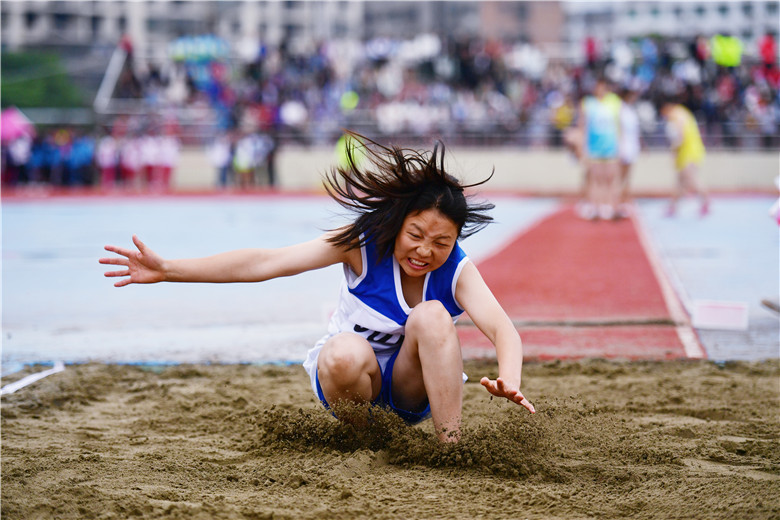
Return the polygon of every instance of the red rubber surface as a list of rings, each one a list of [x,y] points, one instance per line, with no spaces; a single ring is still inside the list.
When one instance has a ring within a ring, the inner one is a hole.
[[[511,318],[521,322],[578,322],[672,321],[658,281],[631,219],[616,221],[585,221],[577,217],[572,208],[566,207],[552,214],[516,238],[495,255],[481,262],[478,266],[483,277]],[[636,359],[669,359],[686,357],[684,348],[673,325],[546,326],[542,324],[518,329],[523,339],[525,358],[533,360],[568,359],[592,357]],[[459,329],[465,352],[474,354],[483,349],[494,349],[475,327],[464,326]]]

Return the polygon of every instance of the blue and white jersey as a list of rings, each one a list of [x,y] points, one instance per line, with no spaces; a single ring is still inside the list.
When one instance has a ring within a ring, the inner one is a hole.
[[[375,352],[383,370],[385,360],[403,344],[406,322],[412,309],[404,299],[401,281],[401,268],[393,254],[380,259],[375,242],[370,240],[361,248],[362,272],[358,277],[348,265],[344,265],[344,280],[341,287],[338,305],[330,320],[327,334],[308,353],[304,366],[311,378],[313,388],[316,393],[316,364],[320,349],[330,337],[343,332],[357,333],[368,340]],[[464,310],[454,297],[458,279],[469,258],[456,242],[449,257],[441,267],[425,275],[423,301],[439,300],[456,322]]]

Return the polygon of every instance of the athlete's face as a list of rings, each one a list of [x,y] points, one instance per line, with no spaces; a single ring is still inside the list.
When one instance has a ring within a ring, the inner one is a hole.
[[[458,235],[458,230],[455,223],[436,209],[428,209],[407,215],[395,240],[394,255],[404,274],[413,277],[422,276],[440,267],[448,258],[456,243]]]

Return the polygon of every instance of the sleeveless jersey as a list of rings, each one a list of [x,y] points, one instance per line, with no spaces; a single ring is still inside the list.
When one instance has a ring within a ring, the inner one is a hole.
[[[400,348],[403,342],[405,326],[411,310],[404,298],[401,283],[401,268],[393,255],[379,258],[376,243],[369,239],[361,249],[362,269],[361,275],[357,276],[348,265],[344,265],[345,278],[342,283],[337,308],[329,321],[328,332],[308,353],[304,366],[311,378],[315,389],[316,364],[319,351],[329,338],[342,332],[352,332],[360,335],[368,340],[378,357],[383,357]],[[423,301],[437,300],[442,303],[455,322],[464,311],[455,299],[455,291],[459,275],[469,259],[457,243],[444,264],[437,269],[426,274],[423,291]]]

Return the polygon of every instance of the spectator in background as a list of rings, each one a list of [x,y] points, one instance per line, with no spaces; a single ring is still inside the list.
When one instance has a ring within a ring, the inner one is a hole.
[[[32,148],[33,140],[31,136],[25,135],[21,135],[9,143],[7,147],[4,147],[4,165],[2,179],[2,186],[14,186],[20,183],[24,183],[29,181],[31,171],[29,165],[32,152]]]
[[[120,146],[120,161],[121,179],[124,187],[138,189],[143,165],[141,158],[140,139],[128,131],[128,134],[124,137]]]
[[[47,182],[49,178],[47,170],[48,169],[47,136],[43,134],[39,134],[34,139],[31,148],[30,158],[28,164],[29,177],[32,182],[37,184]]]
[[[755,117],[758,125],[761,138],[761,146],[765,149],[774,149],[778,147],[778,132],[780,129],[780,108],[777,103],[774,103],[771,96],[771,92],[767,89],[762,91],[754,109],[755,113]]]
[[[106,133],[98,141],[96,153],[96,161],[100,174],[100,186],[104,189],[110,189],[116,187],[117,177],[117,171],[119,159],[119,151],[117,141],[110,133]]]
[[[47,150],[49,154],[49,158],[48,162],[50,169],[50,182],[54,185],[61,186],[67,183],[67,178],[66,163],[70,152],[71,140],[72,139],[71,132],[65,128],[59,128],[53,132],[50,141],[50,145]]]
[[[610,220],[615,217],[619,198],[618,183],[619,167],[618,163],[621,99],[612,92],[606,78],[598,77],[592,95],[586,97],[582,102],[579,123],[583,139],[583,159],[586,167],[585,180],[585,202],[579,206],[580,217],[590,220],[599,219]]]
[[[759,41],[758,46],[761,59],[765,66],[775,66],[777,58],[777,49],[775,39],[772,34],[765,34]]]
[[[595,69],[598,64],[599,60],[599,52],[598,43],[596,39],[592,36],[586,36],[584,43],[584,47],[586,59],[587,66],[591,69]]]
[[[255,184],[255,169],[257,166],[257,152],[254,139],[252,134],[247,132],[237,141],[233,157],[233,169],[235,173],[237,187],[242,190],[246,190]]]
[[[178,166],[180,151],[180,144],[174,129],[170,127],[166,127],[162,136],[158,137],[157,171],[158,173],[154,187],[165,191],[169,191],[171,187],[172,176]]]
[[[232,161],[232,143],[229,134],[220,134],[212,141],[207,150],[207,154],[217,173],[217,183],[220,188],[226,188],[233,182],[231,165]]]
[[[276,169],[276,154],[278,150],[278,141],[274,132],[264,134],[266,146],[265,155],[265,167],[269,186],[274,188],[277,184]]]
[[[709,196],[699,180],[699,168],[705,156],[705,148],[699,132],[698,124],[692,113],[685,107],[668,98],[662,101],[660,111],[661,115],[667,122],[666,129],[670,144],[675,156],[675,168],[677,175],[677,181],[672,193],[666,216],[672,216],[676,215],[678,200],[687,193],[692,193],[698,196],[700,200],[700,215],[705,217],[709,212]]]
[[[160,150],[160,140],[157,129],[151,128],[137,139],[140,153],[140,182],[142,186],[153,187],[157,188],[161,183],[159,170]]]
[[[66,161],[66,185],[73,186],[89,186],[93,184],[94,178],[93,166],[94,162],[95,148],[94,140],[91,135],[76,132],[72,141]]]
[[[617,215],[623,218],[629,216],[630,188],[630,176],[632,168],[638,157],[641,149],[640,134],[640,121],[635,105],[640,96],[640,85],[636,82],[631,82],[621,92],[622,103],[620,110],[619,177],[619,204],[617,208]]]
[[[564,132],[573,124],[576,108],[568,94],[563,94],[555,90],[550,99],[552,130],[552,147],[557,148],[564,146]]]

